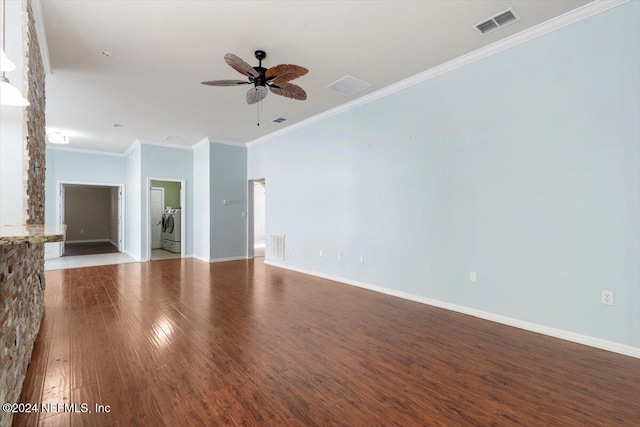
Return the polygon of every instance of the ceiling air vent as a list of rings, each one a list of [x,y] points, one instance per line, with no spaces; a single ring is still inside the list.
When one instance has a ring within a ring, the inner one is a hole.
[[[288,119],[281,117],[280,117],[273,119],[272,122],[280,124],[281,123],[285,122]]]
[[[191,139],[192,138],[172,135],[168,135],[163,138],[163,141],[170,143],[177,144],[184,144],[188,143]]]
[[[520,20],[520,16],[517,14],[513,8],[510,8],[474,26],[482,34],[486,34],[500,28],[516,22]]]
[[[348,75],[330,84],[326,88],[333,91],[346,96],[351,96],[364,90],[372,86],[372,84]]]

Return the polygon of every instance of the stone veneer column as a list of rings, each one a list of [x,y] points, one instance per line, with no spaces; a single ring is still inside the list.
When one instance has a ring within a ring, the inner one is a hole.
[[[44,244],[22,244],[0,246],[0,403],[8,402],[13,403],[18,401],[44,310]],[[31,104],[25,111],[25,137],[24,146],[25,152],[23,170],[25,207],[24,224],[44,224],[45,171],[45,77],[30,0],[26,0],[23,5],[25,52],[23,75],[28,99]],[[0,427],[9,427],[12,421],[12,415],[0,411]]]

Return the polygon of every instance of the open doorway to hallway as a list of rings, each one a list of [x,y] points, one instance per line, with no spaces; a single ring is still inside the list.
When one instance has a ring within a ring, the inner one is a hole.
[[[158,178],[149,178],[149,228],[150,260],[159,260],[183,257],[184,244],[183,243],[185,218],[183,192],[183,181]]]
[[[254,181],[253,194],[253,251],[254,257],[265,257],[266,210],[265,208],[266,204],[265,200],[266,190],[265,179]]]
[[[60,244],[59,254],[64,257],[115,253],[122,252],[123,233],[122,226],[123,209],[122,204],[122,188],[118,186],[61,182],[59,190],[59,213],[60,223],[67,225],[66,242]]]

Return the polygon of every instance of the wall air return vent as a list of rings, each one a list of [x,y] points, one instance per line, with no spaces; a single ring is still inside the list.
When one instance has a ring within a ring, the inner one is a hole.
[[[279,117],[272,120],[273,123],[277,123],[279,124],[284,122],[288,119],[281,117]]]
[[[510,8],[474,26],[481,34],[486,34],[493,31],[516,22],[520,20],[520,17],[513,8]]]
[[[275,235],[271,234],[270,237],[270,252],[271,258],[284,261],[285,249],[285,235]]]
[[[348,75],[328,85],[326,88],[333,91],[345,96],[351,96],[356,94],[372,86],[372,84]]]

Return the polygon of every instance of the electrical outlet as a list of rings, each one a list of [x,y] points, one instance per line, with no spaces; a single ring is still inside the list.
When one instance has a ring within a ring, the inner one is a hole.
[[[601,298],[601,303],[603,304],[610,305],[614,305],[614,295],[613,291],[603,290],[602,289]]]
[[[246,217],[246,213],[244,212],[242,212],[241,215],[242,218],[245,218]]]
[[[359,260],[361,264],[364,264],[364,255],[361,255],[359,258]]]
[[[319,252],[320,257],[324,256],[323,255],[323,251],[322,248]]]
[[[474,283],[477,282],[477,272],[473,271],[471,271],[469,275],[469,281]]]
[[[342,252],[338,252],[337,258],[340,260],[342,259]]]

